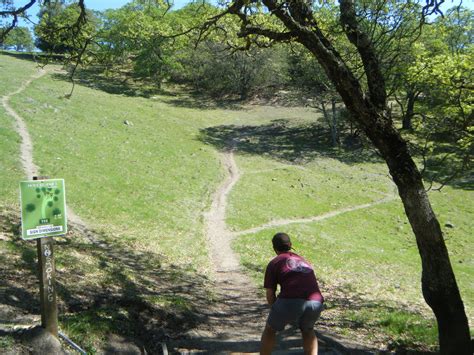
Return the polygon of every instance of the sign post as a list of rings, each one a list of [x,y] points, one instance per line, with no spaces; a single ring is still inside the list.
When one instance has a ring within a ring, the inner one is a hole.
[[[33,181],[23,181],[20,183],[22,218],[22,238],[25,240],[37,239],[38,266],[40,287],[41,322],[43,328],[58,338],[58,312],[56,294],[54,252],[54,241],[52,236],[57,235],[62,235],[67,233],[67,223],[65,197],[64,180],[60,179],[48,179],[45,177],[33,177]]]
[[[41,326],[57,338],[58,336],[58,312],[56,296],[55,270],[54,257],[54,251],[53,247],[54,243],[53,237],[46,237],[37,239],[38,265],[39,269],[40,291],[41,317]]]

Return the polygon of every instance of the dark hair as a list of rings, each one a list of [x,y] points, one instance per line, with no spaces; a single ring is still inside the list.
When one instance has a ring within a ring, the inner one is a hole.
[[[289,236],[285,233],[278,233],[273,236],[272,241],[273,246],[276,251],[282,252],[289,251],[291,248],[291,241]]]

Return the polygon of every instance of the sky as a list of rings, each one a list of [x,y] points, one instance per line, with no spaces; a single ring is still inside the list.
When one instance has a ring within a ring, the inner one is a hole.
[[[87,8],[100,11],[107,9],[114,8],[120,8],[131,0],[85,0],[86,9]],[[39,12],[39,8],[37,4],[35,4],[29,9],[28,14],[30,15],[33,22],[38,21],[36,16]],[[453,6],[458,5],[461,0],[446,0],[441,8],[445,10]],[[171,0],[174,4],[173,8],[177,9],[183,6],[191,0]],[[462,5],[473,10],[474,10],[474,0],[462,0]],[[25,5],[29,1],[25,0],[14,0],[15,6],[21,6]],[[33,24],[23,21],[25,20],[20,20],[20,26],[27,26],[31,28]]]
[[[85,0],[85,4],[87,9],[102,11],[108,9],[114,9],[122,7],[131,0]],[[38,20],[36,16],[39,12],[38,2],[27,11],[28,16],[29,14],[32,21],[35,22]],[[191,0],[174,0],[173,3],[174,3],[173,8],[176,9],[182,7]],[[24,6],[29,0],[14,0],[14,6],[19,7]],[[34,25],[29,22],[25,22],[22,18],[20,21],[20,26],[27,26],[31,28]]]

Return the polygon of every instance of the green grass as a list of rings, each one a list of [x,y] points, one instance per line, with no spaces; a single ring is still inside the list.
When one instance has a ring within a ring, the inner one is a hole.
[[[294,245],[297,251],[314,263],[321,279],[328,284],[335,282],[347,286],[374,299],[401,300],[407,303],[414,302],[423,305],[420,290],[420,279],[421,265],[414,237],[399,200],[351,212],[318,222],[271,229],[252,235],[245,235],[238,238],[234,245],[241,255],[243,263],[251,270],[259,270],[255,277],[260,280],[266,263],[273,255],[270,245],[271,234],[280,230],[287,230],[293,237]],[[452,229],[444,228],[447,243],[458,280],[468,311],[472,312],[471,308],[474,303],[474,291],[472,284],[473,260],[469,257],[474,252],[469,231],[472,226],[471,206],[462,199],[465,192],[448,188],[442,193],[434,192],[430,195],[441,222],[449,221],[456,226]]]
[[[174,263],[186,263],[204,271],[208,269],[208,260],[203,233],[202,213],[208,209],[211,195],[222,178],[223,173],[215,149],[199,140],[200,131],[211,125],[252,119],[254,112],[216,110],[184,109],[167,104],[158,97],[151,99],[113,95],[77,85],[74,94],[70,100],[63,97],[70,89],[70,84],[55,76],[56,81],[47,76],[36,81],[20,96],[12,97],[12,103],[26,120],[35,146],[34,160],[41,168],[41,175],[65,178],[68,202],[74,211],[97,227],[134,247],[166,255]],[[278,114],[288,118],[288,109]],[[268,115],[260,121],[268,121]]]
[[[234,243],[234,247],[241,256],[241,261],[257,283],[262,283],[265,265],[274,256],[270,240],[274,232],[285,231],[292,235],[295,251],[311,261],[322,284],[322,291],[326,294],[327,302],[339,304],[340,292],[351,298],[349,309],[354,306],[358,311],[350,311],[352,315],[357,314],[365,319],[366,323],[373,326],[389,314],[405,309],[416,310],[411,315],[416,322],[434,322],[432,314],[424,302],[421,293],[421,264],[414,237],[398,200],[367,209],[355,211],[318,222],[270,229],[258,233],[241,236]],[[451,229],[443,227],[452,262],[468,316],[472,319],[474,299],[474,289],[472,284],[473,262],[470,256],[474,253],[470,231],[472,227],[472,206],[465,204],[466,192],[447,187],[442,193],[434,192],[429,194],[442,224],[449,220],[455,227]],[[398,345],[415,346],[415,343],[424,343],[431,347],[434,343],[433,337],[436,332],[430,327],[407,327],[405,333],[391,337]],[[378,312],[373,311],[362,313],[365,306],[375,304],[390,305],[390,309],[381,308]],[[346,309],[342,317],[348,317]],[[384,328],[387,333],[392,334],[390,330]],[[331,311],[328,316],[333,317]]]
[[[0,337],[0,349],[7,350],[13,346],[15,342],[13,336],[7,336],[9,335]]]
[[[0,186],[0,208],[18,203],[19,194],[18,189],[18,182],[23,178],[23,174],[18,155],[19,150],[20,138],[13,129],[13,123],[11,118],[6,112],[2,106],[0,106],[0,169],[1,173]],[[0,52],[0,78],[2,85],[0,85],[0,96],[3,96],[19,88],[23,82],[36,72],[36,67],[30,62],[13,59],[13,58]]]
[[[356,326],[361,326],[375,329],[382,330],[391,337],[388,349],[407,348],[418,348],[422,347],[435,352],[438,335],[438,330],[434,319],[426,319],[409,312],[398,310],[392,310],[388,311],[382,308],[372,307],[370,308],[362,309],[347,312],[347,318]]]
[[[4,95],[16,90],[21,86],[23,82],[27,80],[33,75],[37,72],[37,67],[34,62],[23,60],[19,60],[14,57],[7,54],[7,52],[0,51],[0,75],[2,80],[2,84],[0,87],[0,96],[4,96]]]
[[[62,328],[91,352],[97,351],[109,331],[119,329],[122,334],[132,334],[132,329],[120,329],[121,323],[143,324],[140,314],[177,324],[214,299],[205,276],[210,266],[202,214],[209,209],[211,196],[225,175],[219,161],[218,151],[227,147],[233,138],[240,138],[236,159],[242,177],[230,194],[226,220],[232,230],[241,231],[278,219],[304,218],[376,201],[395,192],[385,165],[368,151],[354,151],[331,148],[314,112],[307,109],[257,106],[226,108],[202,105],[192,97],[161,94],[148,98],[108,93],[78,84],[71,99],[63,98],[72,88],[60,75],[48,75],[36,81],[22,94],[12,98],[11,103],[27,122],[34,144],[34,160],[41,168],[41,174],[65,179],[68,204],[110,243],[107,251],[99,250],[73,233],[69,238],[58,238],[57,262],[64,312],[61,318]],[[233,245],[246,269],[260,286],[265,265],[273,256],[269,240],[275,232],[283,230],[292,236],[296,250],[314,264],[329,306],[324,317],[380,329],[397,346],[430,348],[433,344],[433,320],[420,294],[420,261],[414,238],[399,199],[343,214],[317,222],[289,225],[239,237]],[[471,191],[447,187],[440,192],[431,192],[430,197],[441,224],[450,222],[455,228],[442,227],[468,315],[472,322],[474,302],[472,225],[474,205]],[[16,205],[18,182],[23,177],[18,158],[19,138],[13,130],[12,120],[0,109],[0,206],[7,210]],[[2,264],[25,272],[34,284],[34,247],[16,240],[0,243]],[[34,63],[2,55],[0,59],[0,77],[3,93],[11,92],[35,72]],[[94,311],[88,309],[73,310],[75,301],[91,307],[106,293],[111,300]],[[175,311],[181,319],[162,314],[163,308]],[[131,308],[130,304],[139,304],[141,308]]]
[[[11,128],[12,122],[6,116],[2,108],[0,108],[0,150],[2,153],[0,156],[0,169],[2,172],[2,179],[0,179],[0,193],[2,197],[0,204],[0,206],[6,205],[10,206],[18,202],[19,195],[18,190],[19,182],[23,177],[22,170],[17,158],[19,147],[19,138],[17,134],[13,132]]]
[[[63,317],[61,324],[63,332],[66,334],[82,347],[88,354],[96,354],[98,350],[97,345],[104,341],[108,332],[114,331],[114,326],[119,326],[116,322],[121,320],[115,314],[115,320],[108,314],[102,312],[86,311],[87,312],[76,313]]]
[[[69,84],[46,78],[33,83],[23,96],[15,97],[12,101],[26,117],[36,149],[34,158],[44,175],[61,177],[66,179],[68,202],[73,209],[100,229],[125,241],[129,241],[130,245],[168,255],[176,262],[206,266],[206,251],[198,248],[203,242],[201,214],[209,203],[209,197],[220,176],[220,168],[215,152],[195,139],[196,123],[200,117],[189,117],[189,124],[181,125],[172,108],[143,99],[114,96],[77,86],[73,99],[68,100],[60,97],[68,90]],[[35,115],[28,115],[28,110],[35,110]],[[133,126],[124,124],[125,120],[132,122]]]
[[[268,167],[268,163],[261,168],[261,163],[259,158],[245,156],[238,159],[238,164],[243,171],[243,175],[237,186],[231,191],[228,222],[233,229],[238,230],[254,227],[274,219],[305,218],[320,215],[335,210],[365,204],[379,200],[392,193],[394,188],[387,177],[382,174],[376,175],[362,164],[356,169],[335,159],[327,158],[319,158],[306,165],[290,165],[277,162],[273,162],[272,167]],[[381,172],[384,168],[379,166]]]

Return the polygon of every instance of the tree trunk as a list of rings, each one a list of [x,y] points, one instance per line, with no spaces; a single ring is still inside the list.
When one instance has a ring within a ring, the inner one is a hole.
[[[422,262],[422,289],[424,298],[435,314],[438,324],[440,349],[442,354],[472,354],[469,327],[463,304],[457,285],[439,223],[432,209],[426,192],[423,185],[421,175],[409,153],[406,143],[399,134],[393,127],[374,127],[366,132],[369,137],[379,150],[386,161],[398,190],[404,206],[405,211],[415,235]]]
[[[414,93],[415,92],[409,91],[406,96],[407,102],[407,108],[405,113],[403,117],[402,125],[402,129],[407,130],[411,130],[412,128],[412,119],[414,115],[414,106],[417,96],[419,96]]]
[[[328,112],[324,101],[321,101],[321,109],[323,113],[323,117],[324,117],[329,129],[331,133],[331,143],[334,148],[337,144],[337,141],[336,136],[334,133],[334,126],[333,128],[334,120],[334,116],[332,120],[331,119]]]
[[[341,71],[331,67],[328,72],[348,109],[356,119],[359,125],[379,151],[389,167],[390,173],[396,184],[408,218],[415,236],[422,262],[422,285],[423,295],[427,303],[432,309],[438,322],[440,350],[441,354],[459,355],[466,354],[472,355],[469,327],[463,304],[449,258],[447,250],[439,223],[432,209],[427,195],[424,188],[421,175],[410,154],[406,143],[395,128],[387,114],[389,110],[385,107],[379,108],[374,107],[361,91],[346,71]]]
[[[332,121],[331,130],[333,146],[339,145],[339,139],[337,123],[337,115],[336,104],[336,100],[334,97],[331,99],[332,111]]]

